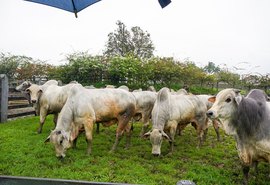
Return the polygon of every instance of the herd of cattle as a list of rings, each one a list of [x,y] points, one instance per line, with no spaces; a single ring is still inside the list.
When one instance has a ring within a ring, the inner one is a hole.
[[[43,125],[48,114],[54,114],[54,119],[55,127],[46,140],[54,144],[56,156],[61,158],[65,157],[66,150],[72,146],[76,145],[76,140],[81,130],[85,131],[86,140],[88,145],[87,152],[90,155],[93,136],[93,128],[95,123],[100,123],[104,126],[117,125],[115,142],[111,150],[115,150],[124,132],[126,133],[127,147],[130,143],[132,122],[141,120],[143,124],[141,136],[147,138],[149,137],[152,145],[152,154],[157,156],[161,154],[161,145],[163,139],[167,139],[170,144],[170,152],[173,152],[175,134],[181,134],[181,132],[190,122],[197,132],[198,140],[198,148],[202,145],[207,133],[209,120],[212,121],[219,141],[219,125],[223,128],[226,134],[234,136],[236,141],[238,154],[241,161],[244,175],[244,184],[248,184],[248,176],[249,168],[254,165],[256,170],[259,161],[270,162],[270,102],[268,102],[268,97],[264,91],[257,89],[253,89],[245,96],[241,95],[239,90],[230,88],[222,90],[215,96],[207,95],[195,95],[189,94],[183,89],[175,92],[165,87],[157,92],[150,90],[145,91],[139,90],[130,92],[126,86],[121,86],[117,88],[108,87],[99,89],[95,88],[87,88],[75,82],[65,85],[59,86],[57,80],[50,80],[41,86],[25,82],[15,88],[18,90],[25,92],[29,95],[30,100],[40,118],[40,125],[37,133],[41,133]],[[152,123],[151,130],[148,132],[150,119]]]

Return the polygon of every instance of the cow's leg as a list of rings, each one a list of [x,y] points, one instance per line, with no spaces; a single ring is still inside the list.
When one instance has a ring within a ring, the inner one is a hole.
[[[176,121],[175,121],[168,122],[168,125],[170,125],[170,131],[169,129],[170,138],[171,140],[169,141],[170,145],[170,153],[172,154],[174,150],[174,140],[177,128],[178,128],[178,123]]]
[[[141,136],[142,138],[147,131],[149,126],[149,117],[143,114],[142,116],[143,126],[140,134],[140,138]]]
[[[131,137],[132,133],[132,124],[133,123],[129,122],[126,127],[125,129],[126,139],[126,149],[129,148],[130,144]]]
[[[248,184],[248,175],[250,167],[248,166],[243,165],[242,167],[243,175],[244,175],[243,184],[246,185]]]
[[[257,178],[259,174],[258,171],[258,161],[253,161],[253,164],[252,164],[254,168],[256,176],[256,178]]]
[[[207,141],[206,140],[207,135],[208,131],[208,128],[206,128],[203,132],[203,142]]]
[[[200,125],[198,125],[198,123],[195,119],[192,123],[191,121],[191,125],[195,128],[197,134],[198,142],[197,148],[198,146],[198,148],[202,146],[203,142],[203,136],[204,134],[202,129]]]
[[[93,123],[93,119],[88,117],[88,118],[85,119],[83,124],[84,126],[85,131],[86,139],[88,145],[87,149],[87,153],[88,155],[91,154],[92,141],[93,137],[92,139],[93,136],[92,136],[94,121]]]
[[[203,144],[203,140],[204,132],[200,126],[198,126],[196,131],[197,131],[198,140],[198,144],[197,147],[200,148]]]
[[[123,115],[119,116],[118,120],[118,124],[116,132],[116,137],[115,142],[111,150],[111,152],[115,151],[123,135],[123,133],[127,126],[131,118],[131,117],[133,114],[124,113]],[[127,135],[127,141],[128,139],[130,143],[130,136],[132,135]]]
[[[202,135],[203,133],[202,137],[202,141],[201,146],[205,140],[206,142],[206,139],[208,131],[208,126],[209,126],[208,122],[208,118],[205,116],[201,117],[198,119],[199,126],[202,130]]]
[[[213,126],[215,130],[217,136],[217,140],[220,141],[221,141],[219,130],[219,124],[217,120],[213,120],[212,123],[213,121]]]
[[[116,148],[123,134],[123,132],[126,127],[133,116],[134,116],[135,112],[135,107],[134,105],[130,105],[123,114],[119,115],[117,119],[118,120],[118,124],[116,132],[116,137],[115,142],[111,150],[111,152],[115,151]],[[129,134],[129,136],[127,135],[129,138],[130,136]],[[130,138],[129,139],[130,141]]]
[[[177,134],[180,136],[183,134],[181,133],[185,128],[188,124],[183,124],[179,123],[177,127]],[[195,124],[195,128],[196,130],[196,126]]]
[[[54,115],[54,119],[53,120],[56,128],[56,126],[58,117],[58,113],[55,113]]]
[[[96,133],[99,134],[100,128],[100,123],[96,123]]]
[[[71,134],[72,148],[75,149],[77,145],[77,141],[79,134],[80,131],[79,131],[81,128],[77,126],[73,123],[72,124],[72,130]]]
[[[79,137],[74,138],[74,140],[72,142],[72,148],[75,149],[77,148],[77,138]]]
[[[123,123],[123,122],[122,120],[118,120],[119,122],[117,127],[116,134],[115,142],[111,150],[111,152],[114,152],[119,143],[122,138],[124,130],[127,124],[128,123]]]
[[[198,127],[196,122],[191,122],[191,125],[195,128],[193,129],[197,130],[197,126]]]
[[[196,126],[197,124],[197,133],[199,140],[198,148],[199,147],[201,147],[202,146],[205,139],[206,139],[208,128],[208,120],[206,116],[206,115],[207,114],[203,115],[194,120],[195,124]]]
[[[268,164],[268,180],[270,180],[270,164]]]
[[[177,135],[181,136],[182,135],[181,130],[182,132],[181,127],[181,126],[182,125],[178,124],[177,129]]]
[[[38,129],[38,133],[41,133],[42,131],[43,125],[46,119],[47,113],[47,109],[43,108],[41,108],[40,113],[40,124]]]

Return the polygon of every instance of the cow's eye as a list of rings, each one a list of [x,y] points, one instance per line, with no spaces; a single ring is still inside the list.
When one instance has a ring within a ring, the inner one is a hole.
[[[231,102],[231,98],[227,98],[225,101],[228,103]]]

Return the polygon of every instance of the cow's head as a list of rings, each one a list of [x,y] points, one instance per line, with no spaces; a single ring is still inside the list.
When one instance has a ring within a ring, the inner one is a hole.
[[[206,113],[209,118],[214,119],[219,119],[226,133],[230,135],[234,135],[236,133],[235,130],[230,123],[237,110],[239,103],[242,99],[242,97],[240,93],[240,90],[234,89],[225,89],[221,91],[214,97],[210,97],[208,100],[213,103],[214,103],[212,107]]]
[[[71,147],[70,134],[62,130],[53,130],[50,135],[45,142],[49,142],[49,141],[54,144],[56,155],[56,157],[63,158],[65,157],[66,150]]]
[[[43,92],[41,88],[39,88],[41,87],[35,84],[33,84],[28,88],[27,87],[26,91],[30,96],[30,102],[33,103],[37,103],[40,97]]]
[[[17,86],[16,86],[15,90],[18,91],[24,91],[32,85],[33,84],[29,81],[24,81],[23,83]]]
[[[150,141],[152,145],[152,154],[155,156],[159,156],[161,153],[161,146],[163,139],[164,138],[169,140],[170,142],[171,140],[170,138],[163,130],[159,129],[153,129],[153,130],[148,132],[144,134],[144,137],[150,137]]]

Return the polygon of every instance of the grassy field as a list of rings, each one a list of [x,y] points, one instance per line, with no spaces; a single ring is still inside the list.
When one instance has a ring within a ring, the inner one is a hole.
[[[226,136],[221,130],[222,141],[217,143],[215,133],[213,127],[210,127],[206,142],[202,148],[196,149],[197,141],[196,134],[194,128],[189,126],[184,130],[182,136],[177,136],[175,151],[172,155],[168,155],[169,149],[169,145],[167,141],[163,142],[162,149],[162,156],[158,157],[151,156],[151,148],[150,141],[138,137],[142,125],[138,123],[135,126],[133,136],[131,141],[132,145],[129,150],[124,149],[125,142],[125,138],[122,139],[118,148],[115,153],[109,153],[115,138],[115,126],[107,128],[101,126],[101,130],[100,134],[94,134],[92,152],[90,156],[86,156],[86,143],[83,134],[78,139],[77,149],[68,149],[66,158],[62,161],[58,160],[55,156],[53,146],[49,143],[47,144],[43,143],[53,128],[52,118],[50,115],[44,125],[43,134],[37,134],[38,122],[39,117],[28,117],[10,121],[0,125],[0,175],[24,176],[35,177],[66,179],[81,180],[101,182],[114,182],[135,184],[164,185],[174,185],[180,180],[186,179],[194,181],[198,185],[216,185],[227,184],[225,185],[241,184],[242,180],[242,173],[233,138]],[[259,163],[259,175],[255,179],[255,172],[252,168],[250,172],[250,184],[269,184],[268,173],[268,164]]]

